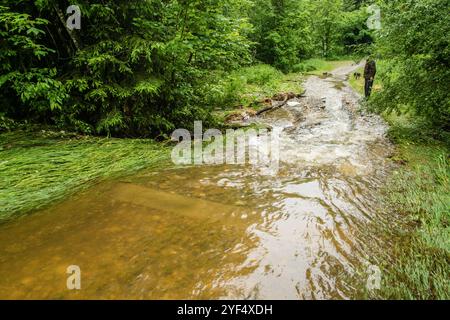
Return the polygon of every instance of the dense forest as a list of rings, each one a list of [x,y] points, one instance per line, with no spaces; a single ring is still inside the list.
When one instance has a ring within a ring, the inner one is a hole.
[[[181,126],[189,127],[193,120],[214,121],[209,110],[224,100],[225,88],[212,85],[228,71],[257,62],[269,64],[285,72],[305,70],[302,61],[313,56],[327,57],[378,52],[380,58],[389,59],[390,78],[386,79],[387,89],[378,99],[380,108],[389,109],[405,106],[426,117],[435,124],[448,128],[450,99],[448,85],[450,79],[448,35],[449,31],[448,0],[426,0],[378,1],[383,15],[384,28],[379,32],[368,29],[366,22],[369,17],[367,6],[370,1],[332,0],[194,0],[164,1],[150,0],[110,1],[2,0],[0,8],[1,43],[0,47],[1,89],[0,104],[1,128],[6,129],[16,121],[25,120],[55,125],[84,133],[135,136],[155,136]],[[78,4],[81,10],[81,29],[70,30],[66,23],[66,8],[71,4]]]
[[[302,69],[302,60],[312,56],[329,56],[366,52],[373,41],[373,35],[366,26],[368,15],[361,1],[325,0],[321,1],[295,0],[261,0],[251,1],[229,0],[187,1],[55,1],[49,0],[29,1],[1,0],[0,19],[2,40],[0,49],[1,87],[1,128],[12,126],[14,121],[26,120],[50,124],[90,134],[141,136],[155,136],[181,126],[189,127],[194,119],[212,122],[210,109],[220,102],[226,90],[213,85],[226,72],[258,61],[270,64],[285,72]],[[81,30],[70,30],[66,23],[66,7],[75,3],[81,8]],[[441,79],[444,93],[449,74],[443,74]],[[445,41],[445,31],[435,33]],[[438,11],[439,4],[433,4]]]

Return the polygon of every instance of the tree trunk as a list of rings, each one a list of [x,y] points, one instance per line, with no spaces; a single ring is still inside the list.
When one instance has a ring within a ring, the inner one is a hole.
[[[55,2],[54,7],[54,8],[60,20],[72,41],[77,51],[80,50],[81,46],[80,42],[75,32],[67,27],[67,25],[64,13],[63,12]]]

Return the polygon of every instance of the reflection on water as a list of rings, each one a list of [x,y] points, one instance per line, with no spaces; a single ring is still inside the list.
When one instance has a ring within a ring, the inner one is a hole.
[[[379,119],[352,112],[358,98],[346,87],[342,90],[334,89],[332,81],[311,77],[306,84],[309,96],[302,105],[267,115],[264,121],[285,128],[289,133],[281,148],[282,162],[276,175],[265,175],[252,166],[205,166],[170,169],[156,172],[145,172],[121,181],[105,183],[53,207],[0,227],[0,298],[43,298],[47,299],[96,298],[106,299],[123,298],[161,299],[220,298],[291,299],[357,298],[364,290],[366,275],[360,272],[365,264],[374,260],[371,254],[375,248],[386,244],[371,232],[371,227],[388,225],[393,220],[379,207],[376,192],[385,178],[386,160],[390,147],[384,137],[385,127]],[[66,287],[66,267],[77,264],[81,269],[81,291],[69,291]],[[352,71],[343,69],[342,74]]]

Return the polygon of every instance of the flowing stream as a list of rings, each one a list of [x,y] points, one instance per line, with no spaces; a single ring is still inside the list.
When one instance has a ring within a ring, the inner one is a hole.
[[[386,137],[386,126],[378,116],[367,114],[359,110],[359,96],[349,87],[346,78],[358,65],[337,68],[329,77],[310,76],[305,82],[306,97],[293,100],[285,107],[265,114],[258,120],[285,131],[280,146],[280,164],[278,172],[269,174],[249,165],[190,166],[154,171],[144,171],[135,176],[100,184],[65,201],[23,218],[0,226],[0,298],[80,299],[218,299],[223,298],[264,299],[351,299],[364,297],[370,266],[377,265],[378,257],[373,253],[390,246],[389,240],[378,236],[375,230],[387,228],[396,221],[383,207],[378,194],[391,168],[388,158],[393,149]],[[68,290],[66,285],[68,265],[78,265],[81,270],[81,290]]]

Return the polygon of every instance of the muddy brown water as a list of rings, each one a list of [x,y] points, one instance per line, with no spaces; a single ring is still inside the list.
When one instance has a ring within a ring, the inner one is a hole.
[[[259,120],[286,131],[280,149],[281,164],[275,175],[249,165],[194,166],[144,172],[126,179],[104,183],[54,206],[13,222],[0,226],[0,298],[13,299],[209,299],[232,298],[259,299],[350,299],[363,297],[367,279],[366,269],[369,264],[377,264],[376,249],[390,246],[388,240],[377,236],[373,228],[388,228],[394,220],[379,201],[378,191],[389,173],[390,164],[387,159],[392,149],[385,136],[387,126],[376,116],[357,111],[360,97],[350,89],[345,79],[358,66],[346,66],[334,71],[331,78],[309,77],[304,84],[308,97],[298,99],[298,103],[265,115]],[[69,291],[66,286],[68,265],[78,265],[81,270],[81,290]],[[343,87],[335,88],[336,81],[343,82]]]

